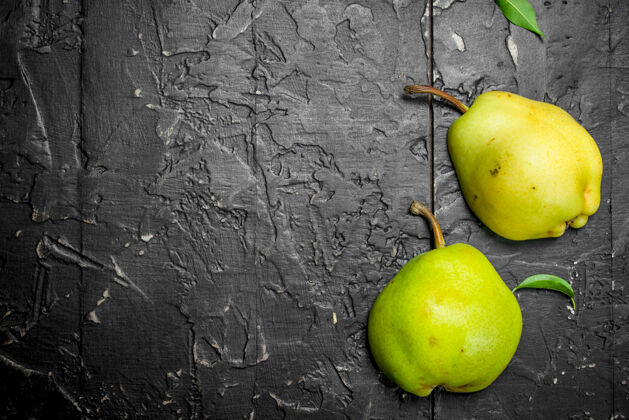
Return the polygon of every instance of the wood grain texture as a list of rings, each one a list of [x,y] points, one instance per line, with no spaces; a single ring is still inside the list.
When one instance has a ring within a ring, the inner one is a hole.
[[[395,1],[167,1],[13,0],[0,3],[0,210],[0,319],[0,417],[130,418],[604,418],[629,416],[626,276],[628,204],[627,91],[629,7],[622,1],[533,1],[546,41],[509,24],[491,1]],[[545,271],[570,279],[577,293],[575,314],[564,296],[538,291],[519,293],[525,324],[519,351],[503,375],[487,390],[465,396],[436,391],[431,399],[405,394],[378,372],[367,347],[366,320],[377,294],[410,257],[431,248],[426,223],[407,212],[412,199],[434,204],[448,243],[466,241],[485,252],[510,287],[531,274]],[[404,96],[404,85],[431,81],[468,103],[485,90],[502,89],[560,105],[578,119],[596,138],[605,163],[602,207],[581,231],[570,230],[561,239],[512,243],[489,232],[465,206],[445,145],[446,129],[459,114],[440,102]]]
[[[612,52],[609,69],[610,73],[610,92],[612,172],[610,181],[612,220],[611,230],[612,244],[612,295],[614,299],[612,324],[614,365],[612,386],[614,390],[613,403],[614,413],[617,417],[626,416],[629,409],[629,342],[626,332],[629,325],[629,290],[627,275],[629,268],[628,254],[629,248],[629,190],[627,186],[629,174],[629,105],[629,28],[626,23],[629,18],[629,10],[621,2],[615,1],[610,4],[611,10],[617,12],[610,15],[610,41],[609,46]]]

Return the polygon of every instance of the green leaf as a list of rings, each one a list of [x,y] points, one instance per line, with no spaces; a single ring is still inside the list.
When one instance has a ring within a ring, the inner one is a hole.
[[[534,9],[528,0],[496,0],[496,2],[506,18],[514,24],[537,34],[545,38],[545,36],[540,30],[537,23]]]
[[[524,280],[516,287],[511,291],[514,292],[519,289],[528,288],[547,289],[557,291],[563,293],[568,296],[571,300],[573,308],[576,308],[574,298],[575,294],[570,284],[562,278],[553,275],[545,274],[539,274],[528,277]]]

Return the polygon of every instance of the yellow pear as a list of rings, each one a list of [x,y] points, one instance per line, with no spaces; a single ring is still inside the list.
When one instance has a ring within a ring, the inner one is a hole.
[[[479,219],[495,233],[512,240],[521,240],[561,236],[568,225],[577,229],[585,225],[589,216],[595,213],[599,207],[602,170],[602,158],[595,141],[567,112],[554,105],[528,99],[512,93],[496,91],[481,93],[469,108],[448,94],[429,86],[413,85],[405,88],[406,93],[430,93],[447,99],[463,112],[448,130],[448,148],[466,202]]]
[[[410,260],[388,284],[379,295],[370,311],[368,323],[368,338],[371,350],[378,367],[404,390],[419,396],[428,396],[437,385],[453,392],[474,392],[489,386],[507,366],[518,345],[522,328],[521,310],[517,301],[486,257],[473,246],[458,243],[446,247],[439,226],[432,213],[421,204],[414,202],[410,211],[424,216],[430,221],[435,238],[436,249],[417,256]]]

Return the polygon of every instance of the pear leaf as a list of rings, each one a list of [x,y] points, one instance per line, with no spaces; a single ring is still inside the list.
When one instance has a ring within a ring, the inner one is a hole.
[[[495,0],[505,17],[514,24],[537,34],[545,38],[545,35],[540,30],[537,23],[534,10],[528,0]]]
[[[553,275],[545,274],[539,274],[528,277],[512,290],[513,293],[517,290],[525,288],[532,288],[552,290],[560,292],[570,297],[573,308],[576,308],[574,298],[575,294],[570,284],[562,278]]]

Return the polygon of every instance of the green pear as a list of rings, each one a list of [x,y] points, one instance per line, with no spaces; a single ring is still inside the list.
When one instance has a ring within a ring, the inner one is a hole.
[[[602,170],[602,158],[595,141],[567,112],[554,105],[528,99],[508,92],[494,91],[481,94],[469,108],[448,94],[429,86],[413,85],[405,88],[406,93],[430,93],[447,99],[463,112],[448,130],[448,148],[466,202],[479,219],[495,233],[512,240],[522,240],[561,236],[568,225],[577,229],[585,225],[589,216],[595,213],[599,207]]]
[[[474,247],[461,243],[445,246],[442,233],[433,214],[421,204],[413,202],[411,213],[423,215],[430,220],[437,248],[412,258],[386,286],[377,298],[369,314],[368,327],[368,340],[374,359],[382,372],[406,391],[419,396],[428,396],[435,387],[440,386],[451,392],[474,392],[489,386],[503,371],[511,359],[518,345],[522,328],[521,310],[517,301],[486,257]]]

